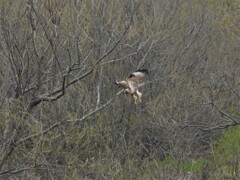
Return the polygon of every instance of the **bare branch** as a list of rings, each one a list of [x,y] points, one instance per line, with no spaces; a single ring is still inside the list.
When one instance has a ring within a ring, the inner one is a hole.
[[[216,130],[221,129],[225,129],[231,126],[235,126],[240,125],[240,122],[224,111],[219,108],[216,104],[209,102],[211,103],[206,103],[203,105],[211,105],[220,113],[226,118],[224,119],[231,120],[231,122],[226,123],[222,124],[218,124],[213,126],[208,125],[192,124],[188,124],[181,126],[181,125],[179,126],[181,129],[182,130],[186,128],[191,127],[198,128],[199,130],[206,131]]]
[[[120,91],[113,96],[106,102],[103,104],[98,106],[98,108],[95,108],[85,115],[80,118],[81,119],[71,120],[65,120],[65,119],[54,124],[45,130],[41,132],[28,136],[23,138],[18,141],[18,144],[23,142],[29,139],[38,137],[39,136],[46,134],[56,128],[66,123],[72,123],[81,122],[90,116],[93,115],[104,108],[114,100],[112,99],[114,99],[124,91],[125,90],[122,90]]]
[[[43,161],[42,163],[29,167],[22,168],[16,169],[17,168],[13,169],[12,169],[0,172],[0,176],[7,175],[11,175],[23,172],[23,171],[27,171],[35,169],[43,165],[44,163]]]

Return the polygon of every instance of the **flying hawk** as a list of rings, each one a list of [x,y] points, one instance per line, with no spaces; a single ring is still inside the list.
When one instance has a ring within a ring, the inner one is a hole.
[[[132,95],[133,99],[134,99],[134,103],[137,104],[137,102],[141,102],[142,93],[137,89],[145,84],[142,82],[146,74],[148,74],[148,70],[146,69],[138,69],[138,70],[130,74],[126,79],[127,80],[118,81],[120,82],[116,81],[115,83],[118,87],[122,87],[123,88],[125,93]]]

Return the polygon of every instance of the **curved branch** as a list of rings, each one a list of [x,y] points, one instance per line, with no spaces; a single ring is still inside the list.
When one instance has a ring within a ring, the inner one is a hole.
[[[80,122],[84,120],[90,116],[93,115],[99,111],[103,109],[114,100],[117,96],[121,94],[124,90],[122,90],[118,92],[114,95],[107,101],[101,105],[98,106],[98,108],[95,108],[85,115],[80,118],[81,119],[71,120],[63,120],[56,123],[51,126],[43,131],[38,133],[27,136],[19,140],[17,144],[21,143],[29,139],[38,137],[39,136],[46,134],[56,128],[66,123],[73,123]]]
[[[186,128],[191,127],[196,128],[202,131],[208,131],[222,129],[226,129],[231,126],[235,126],[240,125],[240,124],[239,120],[238,120],[234,118],[230,115],[224,111],[220,109],[217,105],[212,102],[208,102],[210,103],[206,103],[205,105],[210,105],[214,107],[225,119],[229,121],[229,120],[232,122],[228,122],[223,124],[218,124],[210,126],[198,124],[188,124],[181,126],[178,127],[181,128],[181,131]]]

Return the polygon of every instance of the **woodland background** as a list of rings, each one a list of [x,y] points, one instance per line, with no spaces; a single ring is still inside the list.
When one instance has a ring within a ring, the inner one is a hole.
[[[238,179],[240,167],[240,110],[240,73],[240,0],[75,0],[0,0],[0,154],[0,178],[5,179],[227,179]],[[123,79],[130,73],[139,68],[147,68],[150,72],[146,79],[146,85],[141,88],[143,95],[143,103],[135,105],[130,97],[124,94],[114,85],[114,81]]]

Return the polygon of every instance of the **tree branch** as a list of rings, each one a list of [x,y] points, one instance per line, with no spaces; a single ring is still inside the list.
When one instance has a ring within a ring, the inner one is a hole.
[[[47,93],[48,94],[43,94],[36,97],[30,102],[26,110],[27,113],[30,113],[33,108],[43,101],[54,101],[58,99],[64,95],[64,93],[65,89],[69,87],[79,81],[85,78],[91,74],[94,70],[96,68],[97,68],[100,62],[109,55],[111,54],[121,41],[126,34],[130,28],[132,20],[131,20],[127,27],[125,29],[123,33],[116,42],[112,48],[108,50],[105,54],[100,57],[89,70],[79,77],[76,78],[71,81],[67,84],[65,86],[65,81],[63,82],[64,86],[64,90],[62,86],[58,88],[57,88],[51,92]],[[141,1],[137,7],[138,9],[139,5],[140,7]],[[131,19],[133,18],[133,12]]]
[[[19,173],[25,171],[34,169],[43,165],[44,163],[45,162],[38,164],[34,166],[23,168],[16,169],[12,169],[0,172],[0,176],[5,175],[11,175]]]
[[[21,143],[29,139],[38,137],[39,136],[46,134],[52,130],[66,123],[72,123],[81,122],[90,116],[93,115],[104,108],[114,100],[112,99],[114,99],[124,91],[125,90],[122,90],[118,92],[114,95],[107,101],[103,104],[98,106],[98,108],[95,108],[85,115],[80,118],[81,119],[71,120],[63,120],[58,122],[54,124],[48,128],[41,132],[24,137],[17,142],[17,144]]]
[[[192,124],[188,124],[181,126],[179,126],[181,129],[182,130],[188,127],[192,127],[197,128],[200,130],[204,131],[208,131],[220,129],[225,129],[231,126],[235,126],[240,125],[240,122],[236,119],[232,117],[232,116],[220,109],[217,105],[212,102],[208,103],[205,104],[209,105],[212,105],[216,110],[217,108],[217,111],[223,115],[226,119],[231,120],[231,122],[223,124],[216,125],[212,126],[202,125]]]

